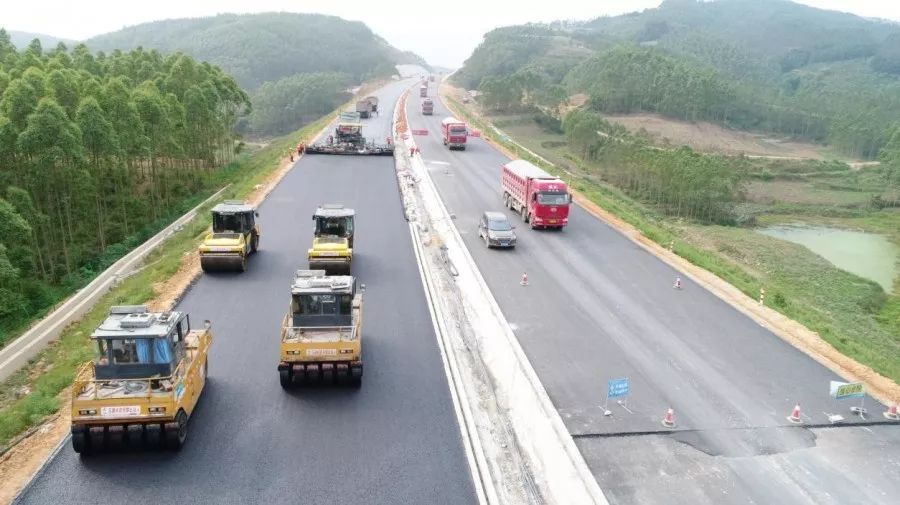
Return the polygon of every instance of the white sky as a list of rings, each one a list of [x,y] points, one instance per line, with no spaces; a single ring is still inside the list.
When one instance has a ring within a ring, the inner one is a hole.
[[[417,52],[433,64],[455,67],[460,65],[480,41],[483,34],[494,27],[560,19],[588,19],[602,15],[615,15],[657,6],[661,0],[414,0],[402,3],[386,0],[56,0],[0,0],[0,25],[10,30],[34,32],[70,39],[81,40],[127,26],[160,19],[208,16],[226,12],[241,13],[274,11],[323,13],[362,21],[396,47]],[[900,0],[799,0],[807,5],[900,21]]]

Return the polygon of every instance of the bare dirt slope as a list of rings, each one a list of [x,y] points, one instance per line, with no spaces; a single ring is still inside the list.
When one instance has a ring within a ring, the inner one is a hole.
[[[697,150],[707,152],[715,152],[732,155],[743,154],[750,156],[785,158],[830,159],[834,157],[826,152],[825,146],[770,137],[762,134],[733,130],[708,122],[688,122],[675,120],[652,114],[630,114],[626,115],[611,115],[606,117],[609,121],[623,125],[631,132],[636,132],[643,128],[654,138],[657,144],[675,146],[687,145]]]

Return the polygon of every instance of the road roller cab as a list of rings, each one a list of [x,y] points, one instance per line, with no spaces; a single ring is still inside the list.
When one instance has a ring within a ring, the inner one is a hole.
[[[106,449],[129,448],[159,448],[180,449],[187,435],[187,422],[206,384],[208,350],[212,340],[209,322],[201,330],[191,330],[189,315],[181,312],[152,313],[144,306],[114,306],[107,317],[91,336],[96,358],[83,364],[77,371],[71,393],[72,444],[75,451],[82,454]]]
[[[215,206],[212,210],[212,232],[207,235],[199,248],[201,266],[204,271],[232,270],[246,271],[247,257],[258,250],[259,244],[260,231],[255,219],[259,215],[252,206],[241,201],[229,200]]]
[[[309,270],[324,270],[329,274],[349,274],[351,270],[353,247],[355,216],[355,211],[342,205],[326,204],[318,207],[312,217],[315,222],[314,236],[312,246],[308,251]]]
[[[358,387],[361,383],[363,367],[361,357],[361,328],[364,285],[357,289],[356,279],[351,276],[329,276],[322,270],[297,270],[291,288],[291,303],[282,325],[280,359],[278,367],[281,386],[286,388],[296,383],[348,384]]]

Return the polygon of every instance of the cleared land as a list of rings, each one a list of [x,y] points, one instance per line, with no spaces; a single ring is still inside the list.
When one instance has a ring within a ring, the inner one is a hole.
[[[795,159],[810,159],[823,160],[841,158],[830,153],[827,147],[810,143],[793,141],[789,139],[776,138],[762,134],[733,130],[708,122],[687,122],[675,120],[653,114],[605,115],[607,120],[625,126],[631,133],[636,133],[643,129],[653,138],[655,143],[662,146],[676,146],[687,145],[698,151],[719,153],[733,155],[743,154],[747,155]]]

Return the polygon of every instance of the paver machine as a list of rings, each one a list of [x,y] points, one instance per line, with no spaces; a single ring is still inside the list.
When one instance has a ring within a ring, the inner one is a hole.
[[[208,371],[208,354],[212,339],[209,321],[200,330],[192,330],[189,315],[181,312],[150,313],[146,306],[112,306],[109,315],[90,336],[96,353],[95,359],[84,364],[77,371],[71,391],[71,437],[73,449],[82,454],[121,448],[166,448],[178,451],[186,441],[188,421],[204,389]]]
[[[366,155],[381,155],[392,156],[395,148],[390,142],[383,144],[376,143],[374,139],[368,140],[362,135],[362,123],[342,120],[337,124],[333,134],[328,136],[325,140],[314,143],[306,148],[306,152],[313,154]]]
[[[312,217],[315,222],[314,236],[312,246],[308,251],[308,262],[310,270],[323,270],[330,274],[349,274],[351,270],[353,251],[355,210],[336,204],[324,204],[317,208]]]
[[[361,385],[363,366],[361,355],[363,294],[365,286],[358,286],[355,278],[351,276],[329,276],[322,270],[297,270],[291,288],[291,301],[289,309],[283,320],[281,334],[280,361],[277,367],[281,386],[286,389],[295,384],[343,384],[357,387]]]
[[[242,272],[246,270],[248,256],[258,250],[259,245],[260,229],[255,219],[258,215],[254,208],[245,202],[234,200],[227,200],[212,208],[212,232],[207,235],[199,247],[201,267],[204,271],[237,270]]]

